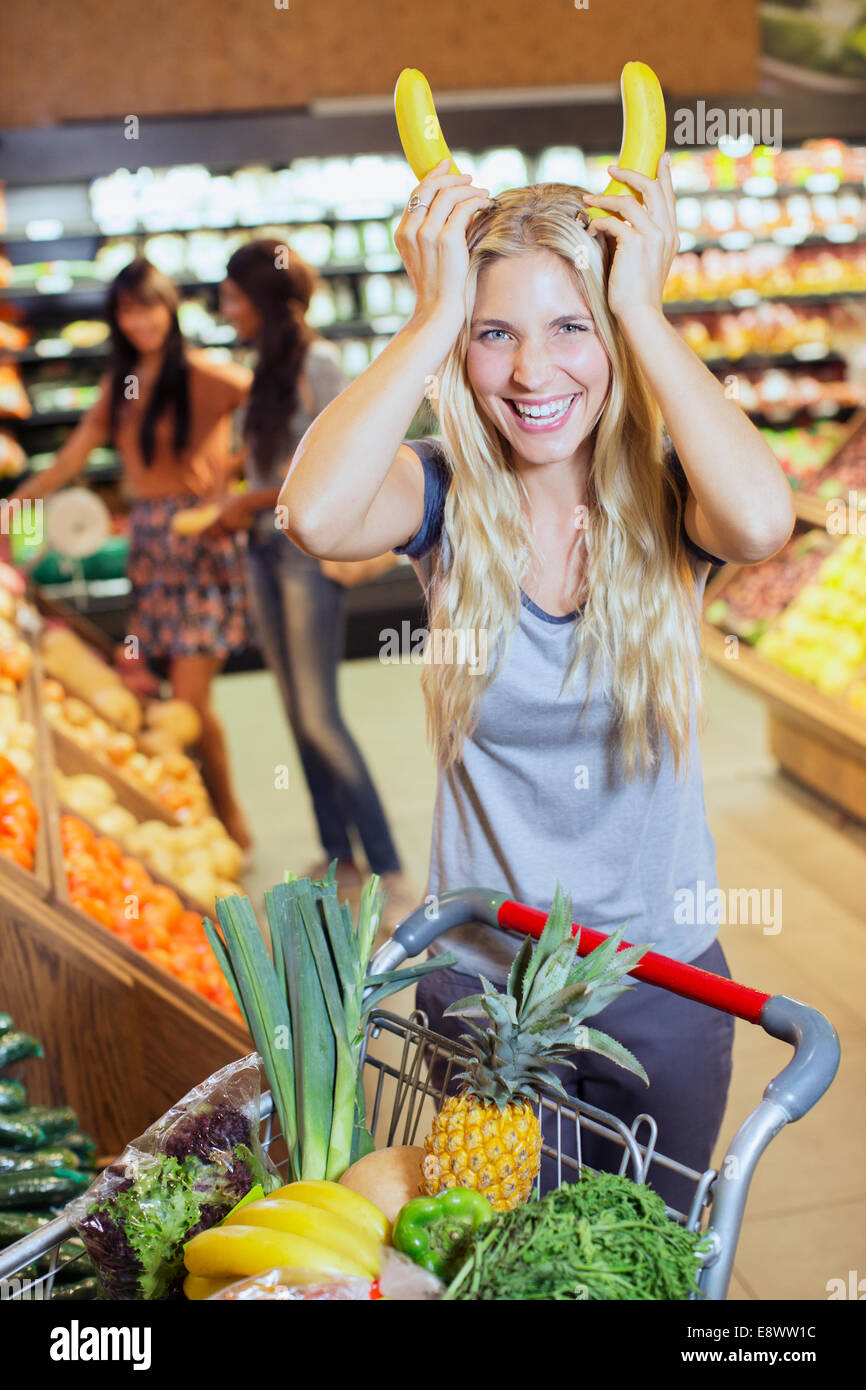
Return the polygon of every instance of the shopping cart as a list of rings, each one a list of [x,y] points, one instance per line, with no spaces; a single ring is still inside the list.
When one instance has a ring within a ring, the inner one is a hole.
[[[694,1191],[687,1212],[667,1208],[669,1217],[693,1231],[702,1230],[708,1235],[697,1281],[702,1299],[721,1300],[726,1296],[750,1182],[760,1156],[784,1126],[808,1113],[829,1087],[838,1067],[840,1051],[836,1033],[822,1013],[786,995],[772,996],[650,951],[630,973],[636,978],[762,1026],[767,1033],[794,1046],[794,1056],[765,1089],[762,1099],[733,1136],[720,1168],[697,1172],[656,1151],[657,1125],[648,1113],[637,1116],[630,1127],[609,1113],[578,1100],[566,1101],[540,1086],[539,1107],[545,1135],[541,1155],[555,1165],[556,1184],[580,1178],[582,1132],[603,1136],[623,1149],[618,1171],[639,1183],[646,1182],[653,1164],[677,1173],[691,1184]],[[430,1116],[441,1102],[465,1048],[429,1030],[426,1017],[417,1011],[407,1019],[379,1009],[372,1013],[362,1049],[369,1126],[377,1147],[415,1143],[426,1134]],[[424,951],[437,937],[455,927],[475,922],[539,937],[548,915],[487,889],[469,888],[445,894],[407,916],[373,958],[370,971],[379,974]],[[0,1299],[63,1298],[80,1256],[70,1259],[62,1247],[75,1233],[62,1215],[0,1253]],[[276,1152],[280,1136],[270,1093],[263,1094],[261,1110],[263,1146]],[[582,926],[578,951],[583,956],[606,939],[603,934]]]

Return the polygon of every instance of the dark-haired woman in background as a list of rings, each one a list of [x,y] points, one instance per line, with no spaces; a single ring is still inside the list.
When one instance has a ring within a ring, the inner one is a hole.
[[[233,791],[223,730],[210,703],[210,685],[231,650],[245,645],[247,632],[244,563],[238,539],[228,535],[180,535],[171,528],[176,512],[224,496],[231,459],[231,416],[249,390],[250,373],[239,365],[212,362],[204,353],[187,348],[178,323],[178,294],[170,280],[147,261],[139,257],[121,270],[110,287],[106,317],[111,330],[112,357],[99,396],[60,449],[50,470],[22,484],[15,496],[37,497],[51,494],[81,473],[92,450],[112,438],[122,460],[125,482],[131,496],[129,572],[133,603],[132,635],[138,638],[141,657],[165,661],[173,694],[196,707],[202,726],[199,748],[203,777],[217,812],[232,837],[245,850],[251,845],[246,821]]]
[[[395,563],[392,554],[349,565],[321,563],[290,542],[274,508],[294,450],[314,417],[347,386],[337,350],[314,332],[305,317],[316,283],[315,271],[282,242],[260,238],[242,247],[230,258],[221,292],[221,310],[242,341],[256,345],[258,356],[243,422],[247,490],[226,500],[220,523],[225,529],[249,528],[247,559],[251,598],[263,653],[278,682],[310,792],[325,859],[309,871],[316,876],[336,857],[339,882],[347,888],[361,879],[350,836],[355,829],[372,872],[382,875],[388,894],[388,916],[418,903],[405,881],[383,808],[361,753],[344,722],[339,708],[337,679],[344,634],[344,587],[365,581]]]

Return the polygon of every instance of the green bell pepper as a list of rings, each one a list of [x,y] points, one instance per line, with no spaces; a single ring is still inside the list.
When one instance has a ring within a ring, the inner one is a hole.
[[[494,1208],[482,1194],[471,1188],[449,1188],[434,1196],[419,1197],[409,1201],[400,1211],[392,1231],[393,1247],[409,1256],[415,1263],[444,1279],[450,1279],[464,1259],[475,1233],[494,1219]]]

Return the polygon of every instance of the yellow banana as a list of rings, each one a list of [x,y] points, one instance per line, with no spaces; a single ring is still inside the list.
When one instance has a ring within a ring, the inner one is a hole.
[[[184,535],[197,534],[213,524],[220,514],[219,504],[213,503],[206,505],[182,509],[175,513],[170,523],[173,533]]]
[[[200,1232],[186,1244],[184,1258],[188,1273],[216,1279],[254,1275],[276,1267],[294,1267],[327,1271],[331,1273],[369,1279],[368,1272],[359,1261],[316,1241],[286,1232],[253,1225],[225,1224]]]
[[[460,173],[443,138],[429,85],[424,75],[416,68],[404,68],[398,77],[394,96],[396,120],[404,152],[416,178],[420,181],[446,157],[450,159],[450,166],[445,172],[456,174]]]
[[[183,1288],[185,1297],[191,1301],[199,1301],[207,1299],[213,1294],[220,1291],[236,1280],[236,1276],[221,1278],[213,1278],[188,1274],[184,1281]]]
[[[317,1242],[362,1264],[371,1280],[379,1276],[380,1270],[380,1255],[381,1243],[377,1237],[361,1230],[358,1226],[331,1212],[305,1203],[271,1196],[247,1204],[226,1218],[225,1225],[249,1225],[285,1232]]]
[[[666,138],[666,117],[662,90],[656,75],[648,65],[640,62],[627,62],[621,73],[621,90],[623,113],[623,135],[617,165],[656,179],[658,162],[665,148]],[[613,179],[604,190],[605,195],[630,193],[642,203],[641,197],[625,184]],[[608,209],[587,207],[587,213],[590,218],[612,215]]]
[[[340,1184],[323,1180],[307,1180],[289,1184],[270,1194],[271,1198],[277,1197],[305,1203],[342,1217],[375,1238],[380,1243],[387,1243],[390,1238],[390,1224],[386,1216],[369,1199]]]

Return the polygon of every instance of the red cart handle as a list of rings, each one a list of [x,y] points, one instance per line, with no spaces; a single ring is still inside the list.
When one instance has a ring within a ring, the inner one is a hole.
[[[781,1123],[799,1118],[809,1110],[825,1092],[837,1070],[840,1052],[838,1038],[828,1020],[816,1009],[783,995],[771,995],[663,955],[648,951],[628,973],[641,980],[762,1027],[769,1035],[787,1042],[795,1049],[794,1057],[765,1090],[763,1099],[774,1106],[773,1134],[779,1129],[778,1115],[784,1116]],[[432,896],[410,914],[395,930],[391,939],[377,951],[370,965],[371,989],[375,983],[375,975],[423,952],[433,941],[454,928],[474,922],[539,937],[549,914],[509,899],[505,894],[477,886]],[[572,923],[572,934],[580,933],[578,953],[585,956],[608,938],[604,933]],[[623,941],[617,949],[624,950],[631,944]]]
[[[410,914],[395,930],[392,939],[409,958],[420,954],[439,936],[455,927],[475,921],[539,937],[549,914],[507,898],[505,894],[482,888],[471,887],[435,896]],[[653,952],[647,952],[629,973],[637,978],[753,1023],[760,1023],[763,1007],[772,996],[693,966]],[[585,955],[608,938],[605,933],[573,923],[572,934],[580,932],[579,955]],[[389,963],[383,955],[379,968],[386,969]],[[627,949],[630,943],[623,941],[618,949]]]
[[[703,1003],[752,1023],[759,1023],[762,1010],[770,995],[694,966],[654,952],[647,952],[629,973],[636,978],[661,987],[675,994]],[[548,914],[512,900],[504,900],[497,911],[497,924],[502,927],[540,938]],[[580,934],[578,953],[583,957],[607,939],[606,935],[594,929],[573,924],[572,935]],[[623,941],[617,950],[626,950],[631,943]]]

